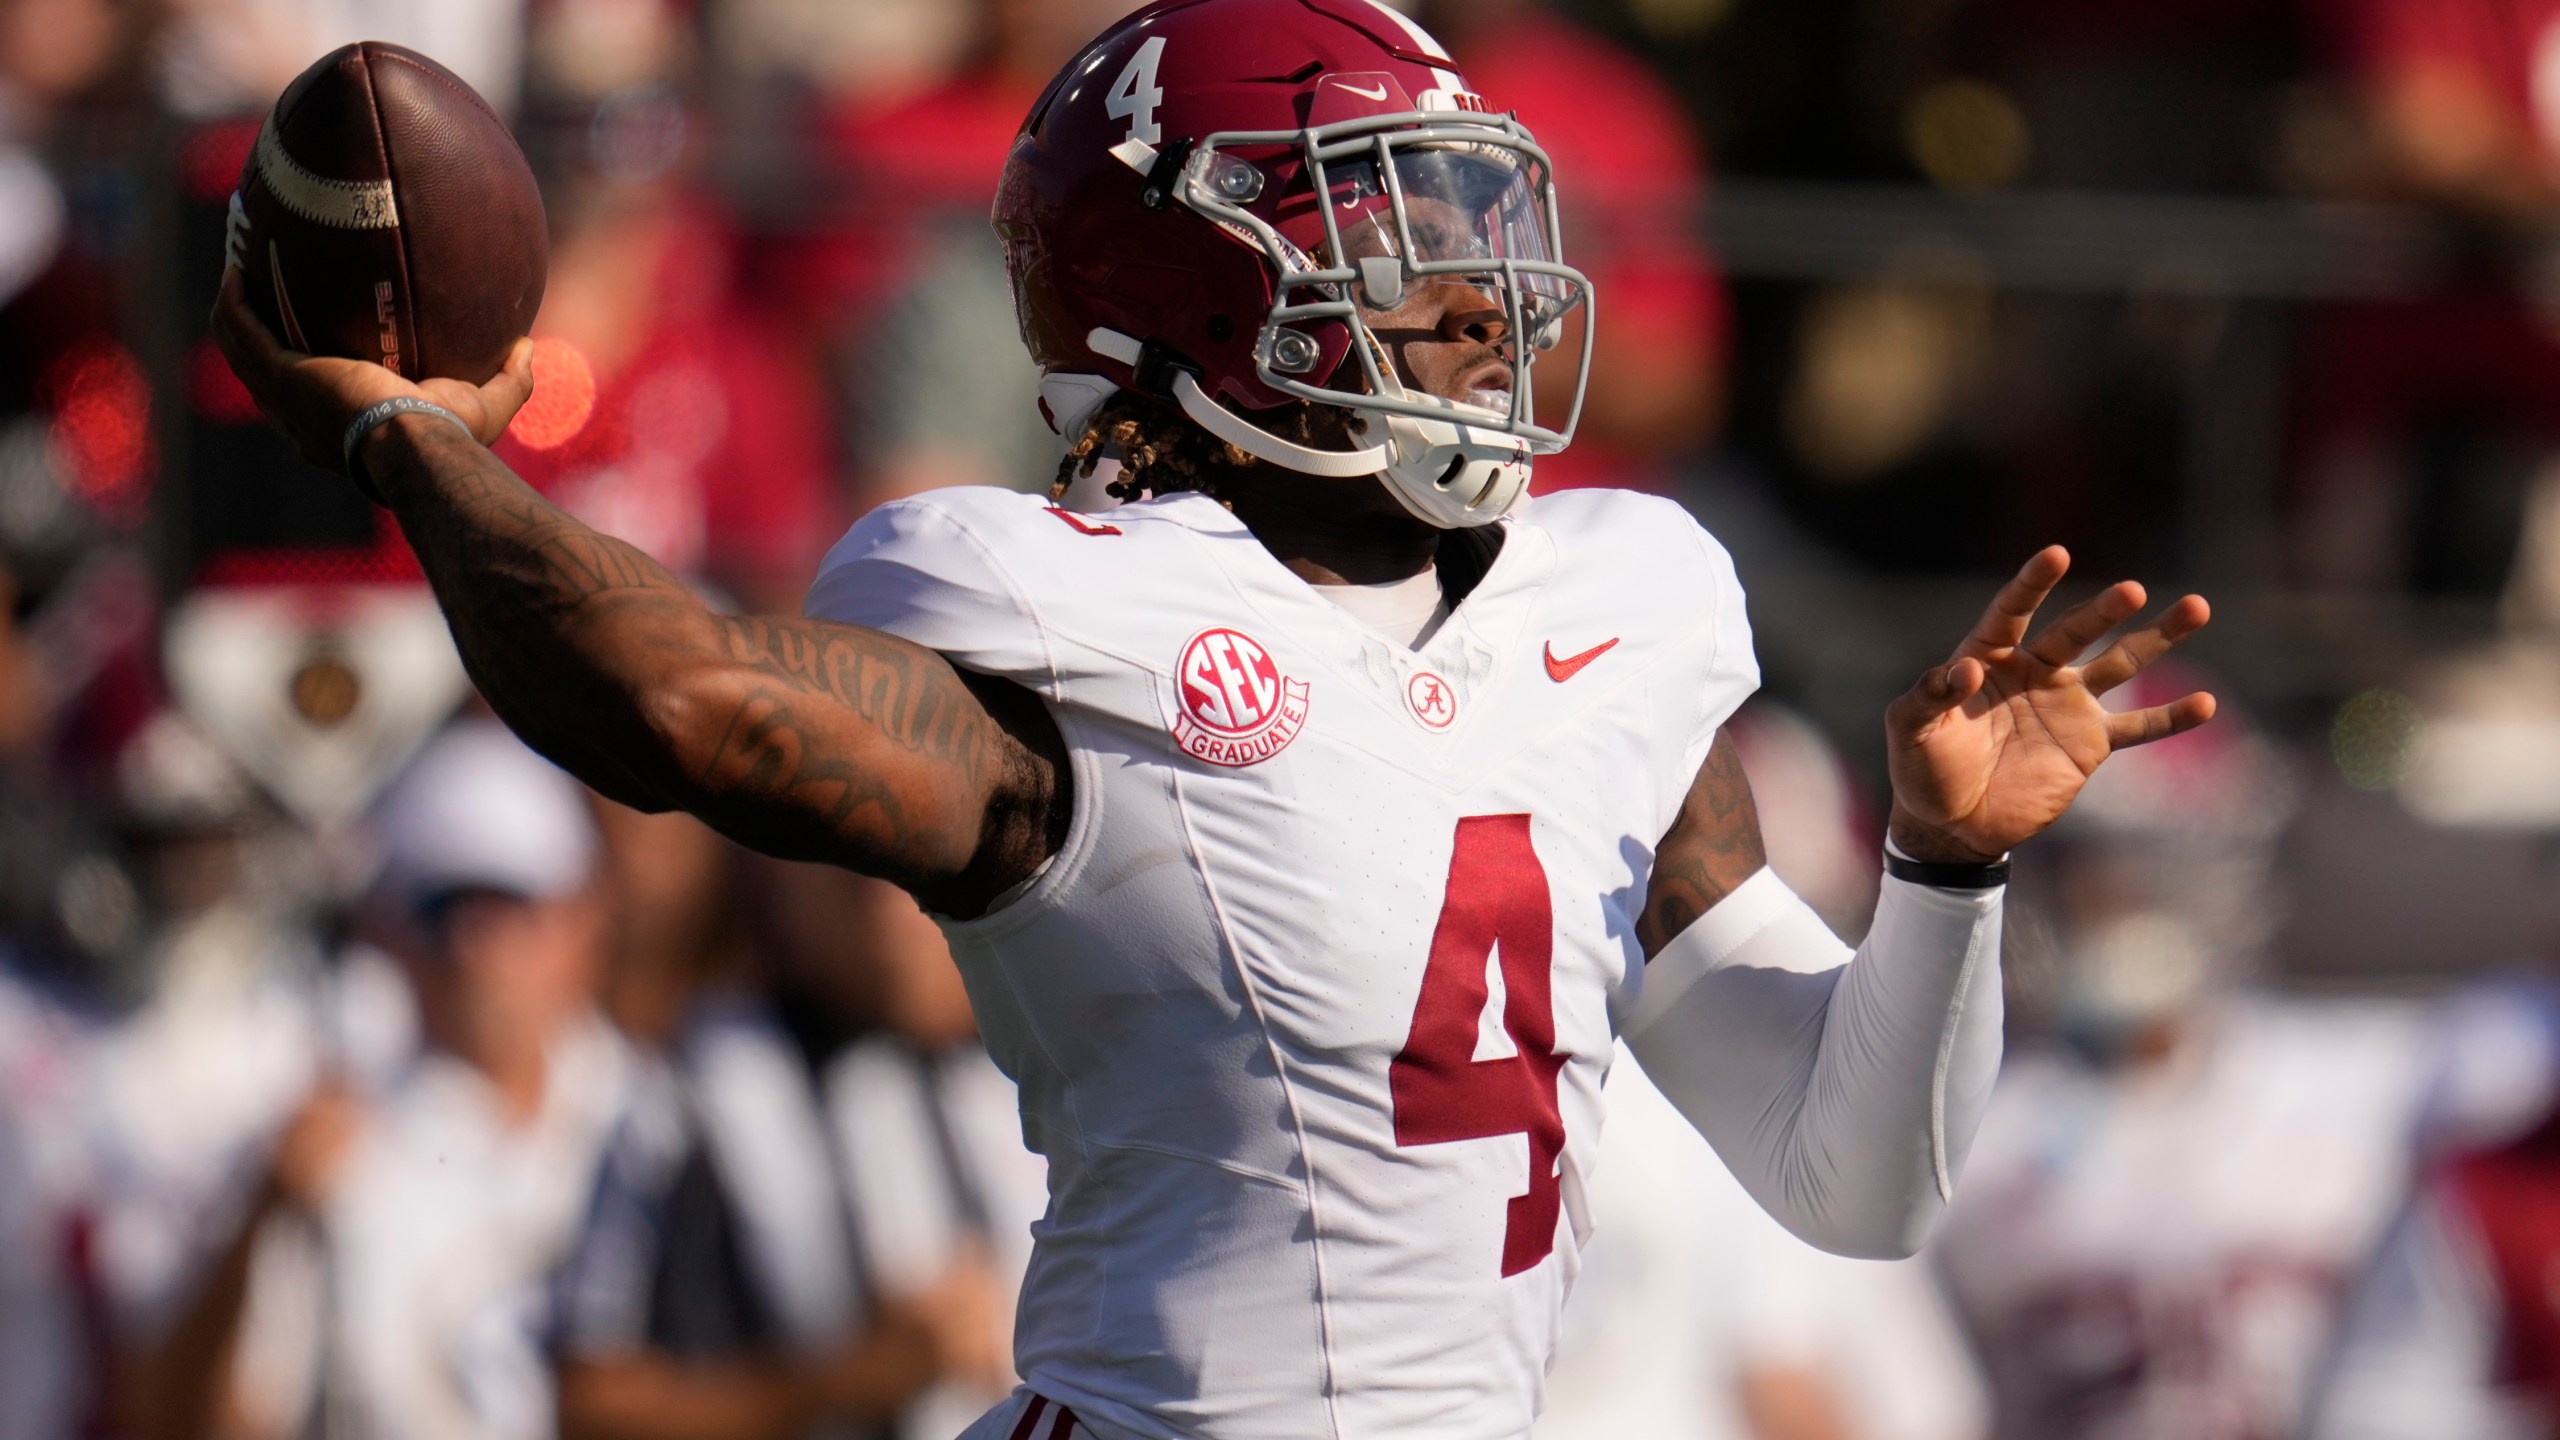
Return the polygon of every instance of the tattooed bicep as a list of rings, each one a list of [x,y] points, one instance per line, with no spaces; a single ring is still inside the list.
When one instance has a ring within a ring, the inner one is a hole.
[[[1658,847],[1637,932],[1648,958],[1767,863],[1752,791],[1729,732],[1718,732],[1672,826]]]
[[[1054,726],[1034,696],[1015,685],[958,670],[943,656],[880,632],[817,620],[743,617],[722,621],[732,695],[699,779],[707,800],[738,839],[767,852],[830,860],[902,884],[940,913],[965,916],[1034,871],[1062,839],[1067,768]]]

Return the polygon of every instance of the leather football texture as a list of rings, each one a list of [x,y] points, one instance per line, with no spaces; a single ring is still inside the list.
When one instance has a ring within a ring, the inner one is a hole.
[[[288,85],[264,123],[235,195],[228,244],[254,310],[287,346],[309,353],[375,361],[410,379],[439,377],[482,384],[500,369],[513,342],[528,331],[539,306],[547,273],[547,225],[536,180],[504,122],[468,84],[423,54],[386,42],[358,42],[325,55]]]

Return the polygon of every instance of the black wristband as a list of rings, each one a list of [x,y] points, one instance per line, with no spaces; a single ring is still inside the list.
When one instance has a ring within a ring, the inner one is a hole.
[[[1911,859],[1888,848],[1885,855],[1885,869],[1890,876],[1908,883],[1937,888],[1976,890],[1997,888],[2008,883],[2010,863],[2006,857],[1986,863],[1935,863]]]

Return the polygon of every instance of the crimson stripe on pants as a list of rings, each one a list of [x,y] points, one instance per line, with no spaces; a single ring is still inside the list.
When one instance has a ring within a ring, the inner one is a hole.
[[[1035,1394],[1030,1398],[1008,1440],[1028,1440],[1039,1419],[1050,1403],[1044,1398]]]

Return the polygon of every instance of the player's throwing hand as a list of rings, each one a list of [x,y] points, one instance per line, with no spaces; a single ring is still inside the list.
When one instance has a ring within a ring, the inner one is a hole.
[[[2107,710],[2100,699],[2208,623],[2209,605],[2190,593],[2086,663],[2075,663],[2086,649],[2144,606],[2147,593],[2138,582],[2121,581],[2067,611],[2029,639],[2030,621],[2069,568],[2069,554],[2058,544],[2036,554],[2003,588],[1947,664],[1932,668],[1886,710],[1886,731],[1893,792],[1891,834],[1894,844],[1915,860],[1952,863],[1989,862],[2049,826],[2067,810],[2087,780],[2112,752],[2184,732],[2212,718],[2215,697],[2198,691],[2161,706],[2119,713]]]
[[[343,468],[345,435],[349,423],[378,401],[403,396],[423,398],[455,414],[481,444],[494,443],[532,393],[531,341],[519,341],[502,370],[482,386],[439,377],[412,382],[377,364],[358,360],[310,355],[284,348],[246,303],[240,271],[226,267],[209,323],[216,344],[265,417],[294,444],[306,460],[335,472]]]

